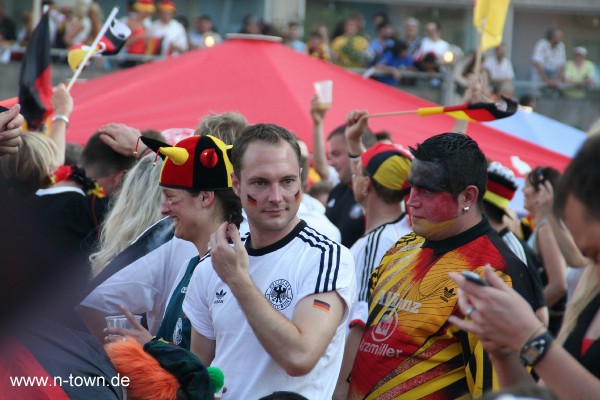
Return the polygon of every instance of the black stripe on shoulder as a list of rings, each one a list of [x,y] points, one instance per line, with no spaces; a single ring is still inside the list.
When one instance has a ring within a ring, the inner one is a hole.
[[[340,244],[335,242],[311,228],[307,226],[300,233],[298,237],[312,247],[320,250],[321,252],[319,271],[315,288],[315,294],[318,293],[336,290],[337,279],[339,270],[341,248]],[[331,285],[328,283],[331,279]]]

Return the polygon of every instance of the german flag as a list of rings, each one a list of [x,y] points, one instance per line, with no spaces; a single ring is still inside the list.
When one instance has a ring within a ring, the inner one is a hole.
[[[50,39],[49,30],[49,17],[47,12],[40,20],[33,32],[25,54],[22,63],[19,82],[19,102],[21,106],[21,112],[25,119],[29,129],[38,130],[42,128],[45,118],[53,112],[51,101],[52,94],[51,77]]]
[[[500,107],[504,104],[494,103],[469,103],[452,106],[427,107],[417,109],[417,114],[422,117],[439,114],[448,114],[458,119],[475,122],[480,122],[491,121],[508,117],[513,115],[516,111],[518,107],[517,103],[505,97],[504,101],[499,103],[506,103],[506,107]]]

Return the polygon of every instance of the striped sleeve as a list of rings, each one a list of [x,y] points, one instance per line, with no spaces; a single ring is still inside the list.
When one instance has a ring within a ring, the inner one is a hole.
[[[314,294],[337,290],[337,283],[340,267],[341,245],[329,239],[311,228],[307,227],[299,233],[300,239],[314,248],[318,249],[320,256],[318,274],[314,290]]]

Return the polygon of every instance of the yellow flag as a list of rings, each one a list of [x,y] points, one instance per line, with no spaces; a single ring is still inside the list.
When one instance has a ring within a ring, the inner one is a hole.
[[[84,59],[88,52],[90,51],[91,47],[86,45],[78,45],[70,48],[67,57],[68,63],[72,70],[76,71],[80,64]],[[96,54],[100,51],[100,48],[97,46],[95,50],[93,51],[92,56]]]
[[[496,47],[500,45],[502,41],[502,35],[510,0],[475,0],[474,13],[474,18],[473,23],[480,33],[481,37],[480,45],[482,53],[490,48]]]

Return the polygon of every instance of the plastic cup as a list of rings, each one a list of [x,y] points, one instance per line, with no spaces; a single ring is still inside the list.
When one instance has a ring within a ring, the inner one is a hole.
[[[114,316],[109,316],[105,317],[106,323],[107,328],[118,328],[133,329],[133,327],[125,315],[118,315]],[[124,336],[111,334],[108,335],[109,341],[112,337],[112,339],[120,339],[124,340],[125,338]],[[133,315],[138,323],[141,323],[142,316],[138,315]]]
[[[109,316],[105,317],[107,327],[111,328],[112,327],[124,328],[129,329],[133,329],[133,327],[125,315],[117,315],[115,316]],[[141,323],[142,316],[138,315],[133,315],[138,323]]]
[[[318,98],[321,108],[326,109],[330,108],[332,104],[333,96],[333,81],[329,80],[320,81],[314,82],[314,86],[316,94]]]

